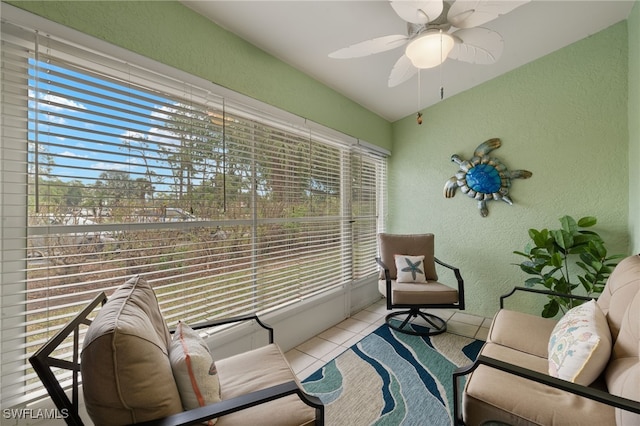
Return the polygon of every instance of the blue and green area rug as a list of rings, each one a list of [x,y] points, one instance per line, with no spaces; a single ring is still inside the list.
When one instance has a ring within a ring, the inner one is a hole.
[[[448,426],[453,424],[453,396],[452,373],[456,367],[469,364],[476,358],[484,342],[448,333],[430,337],[413,336],[395,332],[385,324],[304,380],[303,385],[306,391],[317,396],[324,402],[327,426],[401,425],[410,426]]]

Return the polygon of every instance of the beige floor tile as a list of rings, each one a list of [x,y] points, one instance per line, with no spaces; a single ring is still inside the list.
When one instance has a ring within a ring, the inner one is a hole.
[[[480,340],[487,341],[489,330],[489,328],[485,327],[480,327],[477,332],[475,336],[475,338]]]
[[[360,334],[356,334],[355,336],[348,340],[344,342],[341,346],[348,348],[356,344],[361,340],[362,340],[364,336]]]
[[[437,316],[441,318],[446,321],[448,321],[457,311],[452,310],[448,309],[425,309],[424,312]]]
[[[382,315],[386,315],[388,312],[386,305],[386,299],[383,299],[383,300],[372,305],[364,309],[367,311],[370,312],[378,313]]]
[[[454,321],[449,321],[447,324],[447,332],[464,336],[466,337],[475,338],[476,333],[478,332],[479,326],[474,325],[466,323]]]
[[[369,326],[369,323],[352,318],[347,318],[347,319],[336,325],[336,327],[344,329],[356,333],[360,333],[364,329]]]
[[[319,369],[323,367],[326,363],[325,361],[321,360],[316,360],[316,361],[301,371],[296,373],[297,378],[301,381],[304,380],[310,375]]]
[[[473,315],[461,312],[455,312],[450,319],[451,321],[455,321],[469,324],[478,326],[482,325],[485,318],[483,317]]]
[[[317,361],[317,359],[311,356],[296,349],[293,349],[285,353],[285,357],[291,366],[293,370],[297,374]]]
[[[348,340],[354,337],[357,333],[341,328],[335,327],[326,330],[317,336],[324,339],[341,345]]]
[[[332,360],[341,354],[348,349],[347,347],[343,346],[338,346],[337,348],[328,353],[321,357],[321,360],[325,363],[326,363]]]
[[[382,318],[361,331],[359,334],[363,335],[367,335],[372,333],[373,332],[385,323],[383,316]]]
[[[371,324],[374,323],[384,316],[382,313],[373,312],[365,310],[362,310],[356,314],[351,317],[351,318]]]
[[[337,343],[317,337],[308,340],[296,347],[296,349],[300,351],[316,358],[321,358],[328,353],[339,347]]]

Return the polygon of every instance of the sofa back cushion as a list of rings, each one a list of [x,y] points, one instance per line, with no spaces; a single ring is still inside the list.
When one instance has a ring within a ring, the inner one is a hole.
[[[170,342],[170,334],[160,311],[154,291],[148,283],[139,277],[134,277],[117,289],[102,308],[89,328],[84,340],[81,361],[83,389],[87,411],[96,425],[121,425],[156,419],[183,411],[182,405],[169,361],[168,350]]]
[[[628,306],[640,289],[640,255],[634,255],[626,258],[620,261],[610,276],[604,289],[598,300],[598,304],[607,318],[612,338],[615,342],[617,338],[624,315]]]
[[[613,354],[606,370],[605,377],[609,393],[640,402],[640,293],[638,291],[626,310],[621,325],[617,340],[613,348]],[[640,414],[634,414],[616,408],[616,425],[640,425]]]
[[[640,337],[640,254],[624,258],[613,271],[601,296],[597,302],[607,315],[609,325],[614,342],[611,358],[605,371],[605,378],[608,390],[612,394],[640,402]],[[616,424],[621,425],[640,425],[640,415],[616,409]]]

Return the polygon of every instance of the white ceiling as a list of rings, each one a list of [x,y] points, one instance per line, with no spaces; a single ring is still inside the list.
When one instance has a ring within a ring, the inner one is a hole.
[[[634,4],[633,0],[613,1],[569,0],[534,0],[482,26],[499,32],[504,38],[504,51],[497,63],[492,65],[476,65],[449,59],[440,67],[421,71],[419,75],[396,87],[390,89],[387,83],[389,74],[396,61],[403,53],[404,47],[366,57],[353,59],[330,59],[328,53],[360,41],[391,34],[406,34],[406,24],[393,10],[387,1],[322,1],[318,0],[278,1],[192,1],[182,0],[184,4],[226,29],[303,72],[386,119],[393,122],[439,101],[441,81],[445,91],[445,99],[604,29],[627,18]]]

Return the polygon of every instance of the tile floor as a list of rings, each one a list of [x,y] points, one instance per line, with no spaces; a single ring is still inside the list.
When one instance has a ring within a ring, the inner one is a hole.
[[[386,301],[382,299],[333,327],[326,330],[284,354],[300,380],[302,380],[383,324],[385,316],[388,312],[386,308]],[[441,309],[433,312],[447,321],[447,332],[477,339],[486,340],[491,320],[487,318],[467,314],[461,311]]]

